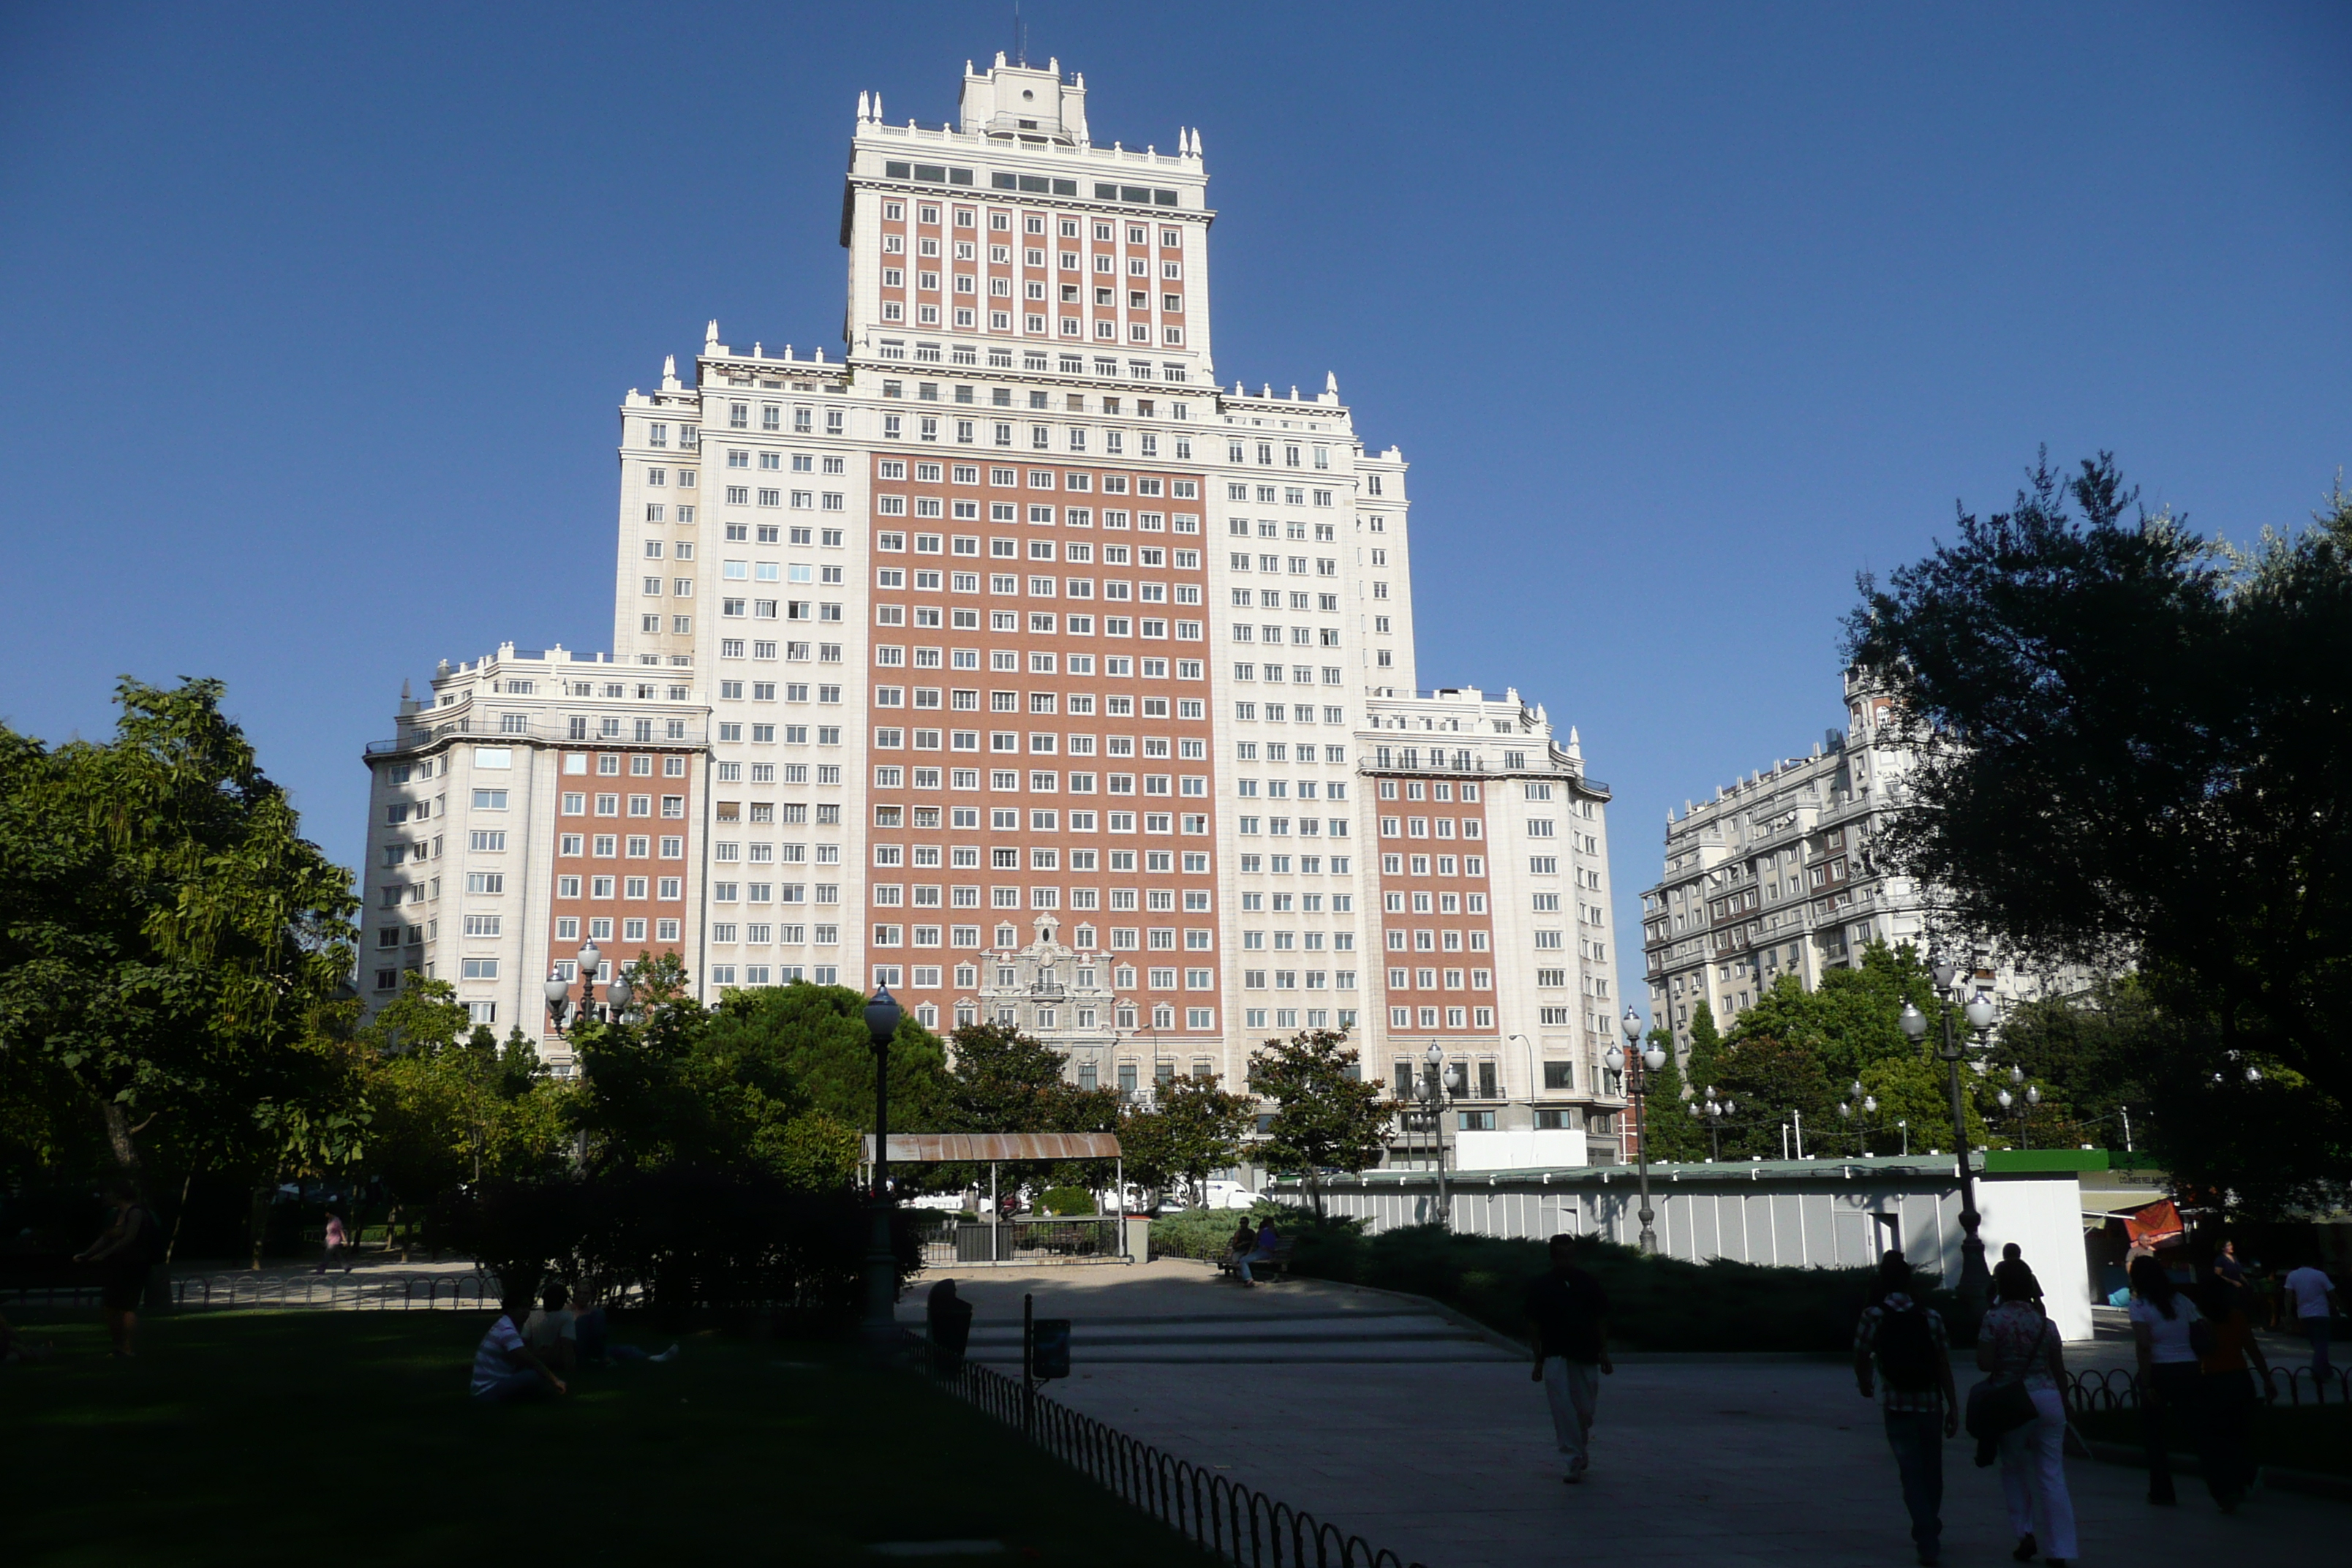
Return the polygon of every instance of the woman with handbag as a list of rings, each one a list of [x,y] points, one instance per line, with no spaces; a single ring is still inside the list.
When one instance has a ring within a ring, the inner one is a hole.
[[[2078,1554],[2074,1520],[2063,1467],[2066,1411],[2061,1385],[2064,1362],[2060,1339],[2042,1305],[2039,1282],[2021,1257],[2009,1256],[1993,1271],[1998,1303],[1983,1321],[1978,1337],[1977,1365],[1992,1375],[1971,1394],[1971,1427],[1991,1426],[1979,1436],[1996,1437],[2004,1498],[2011,1527],[2019,1538],[2012,1557],[2028,1563],[2042,1551],[2052,1565],[2063,1565]]]

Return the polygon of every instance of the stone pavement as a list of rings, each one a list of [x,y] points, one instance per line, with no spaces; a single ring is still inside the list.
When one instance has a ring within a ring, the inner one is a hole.
[[[1139,1267],[982,1271],[955,1277],[976,1310],[975,1339],[985,1359],[1016,1347],[1022,1293],[1034,1291],[1038,1315],[1073,1318],[1073,1378],[1052,1386],[1052,1396],[1176,1456],[1210,1467],[1432,1568],[1513,1568],[1616,1556],[1656,1568],[1802,1563],[1837,1568],[1910,1563],[1906,1520],[1874,1406],[1858,1398],[1847,1366],[1821,1361],[1629,1360],[1604,1381],[1590,1481],[1564,1487],[1542,1397],[1525,1365],[1439,1316],[1390,1296],[1309,1280],[1246,1292],[1181,1259]],[[2258,1494],[2236,1517],[2221,1516],[2189,1479],[2179,1509],[2148,1508],[2141,1471],[2073,1459],[2068,1469],[2087,1562],[2188,1564],[2254,1550],[2325,1561],[2352,1525],[2347,1505],[2286,1493]],[[1946,1447],[1945,1563],[1996,1567],[2011,1547],[1995,1470],[1975,1470],[1965,1437]],[[2128,1362],[2129,1347],[2101,1344],[2069,1361]],[[925,1275],[900,1310],[918,1322]]]

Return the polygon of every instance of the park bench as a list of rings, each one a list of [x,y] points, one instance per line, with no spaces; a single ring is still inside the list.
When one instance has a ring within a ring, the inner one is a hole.
[[[1294,1238],[1277,1237],[1270,1250],[1263,1257],[1253,1256],[1251,1268],[1254,1276],[1262,1279],[1272,1274],[1286,1278],[1286,1269],[1296,1245]],[[1217,1265],[1221,1274],[1238,1279],[1238,1271],[1232,1253],[1228,1251],[1218,1256]]]

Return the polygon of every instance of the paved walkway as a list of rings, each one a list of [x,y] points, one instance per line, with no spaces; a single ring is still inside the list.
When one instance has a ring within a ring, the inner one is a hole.
[[[1848,1568],[1909,1563],[1907,1525],[1874,1408],[1858,1398],[1845,1366],[1823,1362],[1626,1362],[1604,1383],[1591,1481],[1563,1487],[1541,1394],[1523,1363],[1443,1318],[1388,1296],[1309,1280],[1246,1292],[1181,1259],[1142,1267],[978,1272],[957,1277],[959,1290],[976,1304],[975,1341],[984,1360],[1016,1352],[1022,1293],[1033,1292],[1038,1315],[1072,1317],[1074,1373],[1052,1395],[1167,1452],[1207,1465],[1433,1568],[1524,1568],[1618,1555],[1653,1568],[1795,1563]],[[2178,1510],[2149,1509],[2142,1472],[2075,1459],[2068,1467],[2087,1561],[2188,1563],[2259,1550],[2326,1560],[2352,1523],[2352,1506],[2288,1494],[2260,1495],[2234,1518],[2218,1515],[2190,1479]],[[1965,1438],[1946,1447],[1946,1563],[1998,1566],[2011,1546],[1995,1471],[1974,1470]],[[2128,1361],[2129,1346],[2099,1344],[2075,1362]],[[919,1322],[923,1276],[900,1311]]]

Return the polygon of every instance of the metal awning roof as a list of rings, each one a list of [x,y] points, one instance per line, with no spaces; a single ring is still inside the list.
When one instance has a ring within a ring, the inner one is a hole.
[[[1106,1133],[1066,1134],[975,1134],[890,1133],[887,1155],[893,1163],[996,1163],[1120,1158],[1122,1151],[1117,1135]],[[862,1136],[862,1160],[871,1163],[875,1155],[873,1134]]]

